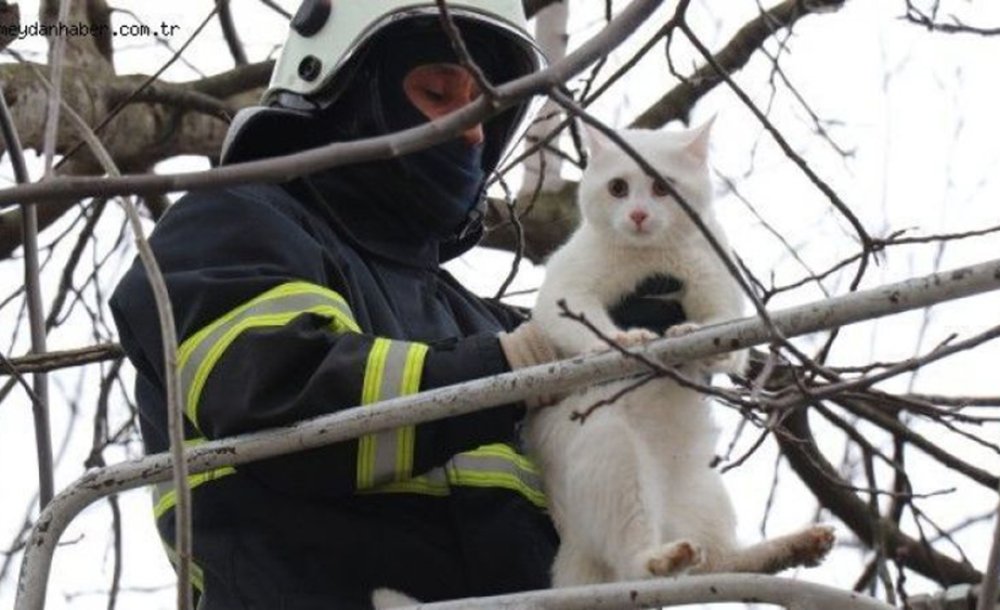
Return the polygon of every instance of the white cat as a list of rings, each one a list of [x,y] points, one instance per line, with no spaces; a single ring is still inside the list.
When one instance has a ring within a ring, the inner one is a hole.
[[[528,417],[525,440],[542,470],[551,513],[562,539],[553,568],[554,587],[713,571],[775,572],[793,565],[816,564],[833,545],[833,530],[820,526],[744,548],[735,538],[736,515],[719,473],[711,467],[718,433],[705,398],[669,379],[660,377],[592,413],[583,424],[570,416],[620,392],[629,380],[595,386],[569,395],[555,406],[533,410]],[[706,325],[742,316],[744,306],[742,291],[698,229],[664,187],[650,179],[630,157],[599,132],[587,130],[591,160],[578,189],[583,222],[567,243],[550,258],[533,317],[565,357],[607,347],[582,325],[561,315],[559,299],[621,345],[634,345],[656,336],[646,329],[617,328],[608,311],[652,276],[670,276],[682,282],[678,297],[689,322],[668,329],[667,336],[685,334]],[[728,253],[725,237],[711,209],[713,187],[707,161],[710,125],[682,132],[623,131],[619,134],[661,173],[693,208]],[[747,360],[742,351],[684,366],[685,373],[742,372]]]

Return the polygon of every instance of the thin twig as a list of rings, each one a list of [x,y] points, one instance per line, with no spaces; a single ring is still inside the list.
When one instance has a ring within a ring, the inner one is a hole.
[[[193,606],[193,588],[191,582],[192,539],[191,528],[191,502],[187,463],[184,458],[184,420],[181,387],[177,367],[177,343],[176,328],[171,305],[165,282],[152,249],[145,237],[135,203],[123,202],[123,208],[133,233],[140,260],[144,268],[153,293],[159,321],[162,342],[168,425],[169,448],[173,461],[173,483],[176,496],[175,518],[176,522],[175,549],[178,558],[176,569],[178,578],[177,589],[177,610],[191,610]],[[119,171],[110,155],[95,133],[77,113],[67,105],[65,109],[67,116],[109,176],[121,176]]]
[[[461,65],[469,71],[486,100],[492,103],[498,96],[497,91],[489,81],[478,64],[474,60],[466,45],[463,37],[459,29],[456,25],[449,11],[446,0],[435,0],[438,7],[440,20],[443,28]]]
[[[973,406],[994,407],[1000,407],[1000,396],[950,396],[912,393],[901,397],[916,400],[924,402],[936,404],[957,409]]]
[[[845,396],[833,397],[835,402],[854,414],[872,423],[893,435],[897,438],[916,447],[931,457],[937,460],[947,467],[991,489],[996,488],[1000,483],[1000,478],[984,470],[964,461],[948,452],[940,445],[929,440],[895,418],[874,406],[869,406],[868,401],[869,397],[861,398],[856,398]]]
[[[910,22],[924,27],[929,31],[935,31],[950,34],[970,34],[985,37],[1000,36],[1000,27],[978,27],[965,24],[956,17],[952,16],[952,23],[944,23],[935,20],[933,16],[927,15],[913,5],[912,0],[907,0],[907,10],[904,19]]]
[[[515,244],[514,257],[509,272],[499,288],[493,298],[497,300],[502,299],[506,294],[506,292],[517,276],[524,254],[524,229],[517,212],[517,203],[513,196],[512,192],[504,179],[498,178],[498,182],[502,188],[504,194],[510,222],[514,228],[515,232]]]
[[[177,61],[188,47],[211,21],[218,11],[217,5],[208,14],[191,35],[169,60],[162,65],[156,72],[148,77],[134,90],[133,95],[137,95],[151,85],[171,66]],[[96,134],[100,134],[109,123],[134,100],[130,94],[113,107],[104,118],[90,129]],[[81,139],[74,146],[70,147],[54,169],[58,169],[71,159],[74,154],[86,145],[86,139]],[[129,194],[125,193],[114,193],[115,195]]]
[[[50,351],[44,354],[31,354],[21,357],[8,360],[15,373],[24,373],[47,372],[60,369],[73,367],[120,358],[123,354],[121,346],[115,343],[106,343],[81,348],[58,351]],[[0,375],[5,375],[9,372],[0,370]]]
[[[37,236],[38,232],[37,211],[34,203],[24,203],[22,207],[22,230],[24,249],[24,263],[25,293],[31,328],[31,343],[33,352],[41,354],[46,352],[46,343],[44,321],[44,308],[41,295]],[[49,415],[47,378],[43,372],[33,376],[32,406],[38,465],[40,507],[44,507],[54,497],[54,479],[50,420]],[[21,142],[0,86],[0,129],[6,149],[9,153],[17,182],[22,185],[30,183]]]
[[[0,373],[4,374],[8,374],[12,376],[12,381],[22,386],[32,403],[36,405],[40,405],[44,404],[41,398],[37,394],[34,388],[27,381],[11,359],[0,353]]]
[[[262,4],[266,6],[287,19],[292,19],[292,14],[287,11],[282,7],[272,0],[260,0]]]
[[[230,4],[230,0],[216,0],[220,25],[226,42],[236,66],[246,65],[248,61],[245,50],[236,29]]]
[[[872,240],[864,226],[855,214],[827,183],[818,176],[801,156],[797,154],[781,134],[758,108],[744,91],[737,85],[685,22],[681,22],[678,26],[692,44],[751,112],[768,132],[786,155],[828,199],[841,214],[853,227],[866,253],[870,253]],[[868,264],[868,254],[862,258],[855,280],[852,284],[852,290],[856,288]]]
[[[812,400],[834,396],[848,390],[855,390],[868,387],[899,374],[911,371],[922,366],[958,352],[968,350],[987,342],[1000,337],[1000,324],[962,341],[939,346],[925,355],[918,358],[912,358],[878,373],[857,379],[838,382],[811,388],[807,397],[792,396],[777,404],[777,408],[791,408],[805,398]]]
[[[57,293],[49,309],[45,325],[47,331],[55,327],[58,322],[65,300],[73,284],[73,277],[86,246],[93,235],[97,224],[106,208],[107,199],[101,198],[94,202],[92,209],[63,268]]]
[[[250,182],[282,182],[334,166],[399,156],[446,141],[532,95],[540,94],[560,85],[621,43],[662,4],[664,0],[634,0],[614,20],[610,25],[567,56],[563,61],[553,63],[548,68],[496,87],[498,98],[493,105],[482,98],[432,122],[391,134],[374,138],[329,144],[302,152],[205,170],[173,174],[149,174],[114,177],[89,177],[56,179],[43,185],[28,185],[0,190],[0,208],[27,198],[40,203],[74,197],[132,194],[141,196],[183,190],[198,190]]]
[[[998,505],[994,518],[995,522],[991,548],[986,569],[984,573],[982,585],[977,605],[977,610],[995,610],[998,594],[998,580],[1000,580],[1000,505]],[[997,492],[1000,493],[1000,487]]]

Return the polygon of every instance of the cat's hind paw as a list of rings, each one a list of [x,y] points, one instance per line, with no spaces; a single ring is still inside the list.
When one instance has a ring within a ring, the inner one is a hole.
[[[809,567],[813,567],[819,565],[833,547],[836,539],[835,531],[833,527],[826,525],[817,525],[804,529],[796,535],[792,547],[794,558],[797,564]]]
[[[664,577],[682,574],[703,564],[705,560],[704,552],[700,545],[686,540],[681,540],[669,543],[658,548],[647,554],[645,565],[646,569],[650,575]]]

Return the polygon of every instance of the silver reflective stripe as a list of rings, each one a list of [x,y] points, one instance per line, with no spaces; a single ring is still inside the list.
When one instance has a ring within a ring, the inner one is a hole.
[[[383,431],[375,435],[374,478],[376,483],[383,481],[400,481],[410,478],[412,472],[405,472],[405,456],[401,453],[407,451],[404,436],[408,430],[413,430],[412,425],[402,428]],[[390,345],[386,355],[380,389],[379,400],[384,400],[402,395],[402,379],[409,348],[409,344],[393,341]]]
[[[453,486],[492,488],[502,488],[517,492],[538,507],[546,507],[546,502],[540,474],[536,466],[526,457],[517,453],[511,446],[504,444],[494,444],[484,446],[472,451],[456,455],[447,466],[449,484]]]
[[[178,352],[178,362],[186,415],[197,428],[198,424],[198,403],[202,389],[213,368],[229,346],[242,332],[254,328],[283,326],[303,313],[311,313],[330,318],[332,330],[360,332],[346,302],[341,296],[331,290],[304,282],[289,282],[270,290],[235,309],[205,327],[183,342]]]
[[[369,353],[362,392],[362,404],[367,405],[384,400],[417,392],[425,356],[428,348],[423,344],[376,338]],[[415,427],[411,425],[364,436],[359,439],[357,465],[357,490],[362,491],[391,482],[400,483],[412,479],[415,444]]]
[[[153,502],[155,506],[159,504],[167,494],[172,492],[174,488],[173,482],[168,480],[157,484],[152,487]]]
[[[411,493],[436,496],[450,495],[450,489],[458,487],[499,488],[516,492],[540,508],[545,508],[546,502],[539,472],[529,459],[519,454],[507,444],[494,444],[484,446],[472,451],[456,455],[443,467],[433,469],[423,474],[404,481],[389,482],[367,490],[361,493]]]

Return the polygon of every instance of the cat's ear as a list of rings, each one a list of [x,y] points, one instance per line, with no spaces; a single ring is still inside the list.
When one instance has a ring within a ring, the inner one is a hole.
[[[583,143],[586,149],[591,156],[599,156],[609,150],[613,150],[615,146],[613,142],[597,129],[589,124],[580,120],[579,124],[581,128],[580,132]]]
[[[684,146],[685,151],[702,163],[707,160],[710,145],[712,128],[716,118],[714,114],[713,116],[699,126],[695,127],[688,131],[688,139]]]

